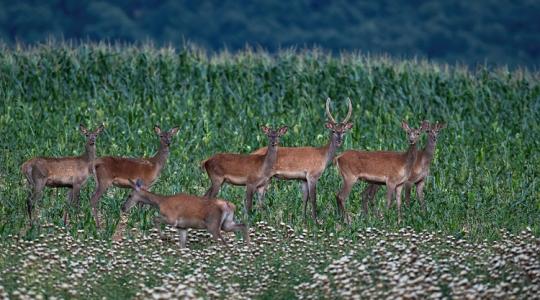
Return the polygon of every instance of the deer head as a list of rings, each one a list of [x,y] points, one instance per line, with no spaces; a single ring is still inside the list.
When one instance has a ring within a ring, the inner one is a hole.
[[[278,145],[279,143],[279,138],[284,135],[287,131],[288,130],[288,126],[284,126],[280,128],[277,130],[273,130],[273,129],[263,125],[261,128],[268,138],[271,146],[274,147]]]
[[[352,128],[353,124],[350,122],[348,122],[351,116],[352,112],[352,105],[351,100],[347,97],[348,103],[348,111],[347,115],[342,122],[339,123],[335,120],[330,111],[330,105],[331,99],[327,97],[326,106],[326,113],[328,117],[329,121],[325,125],[325,127],[331,130],[333,139],[335,140],[338,147],[342,145],[343,136],[346,132]]]
[[[416,144],[422,133],[427,130],[428,126],[426,121],[423,122],[420,128],[410,128],[407,122],[403,121],[402,122],[401,127],[404,129],[407,134],[408,138],[409,144]]]
[[[144,182],[140,179],[138,178],[135,183],[130,179],[128,179],[130,185],[133,190],[129,195],[122,205],[121,209],[122,209],[123,212],[127,212],[134,206],[139,202],[144,203],[149,203],[149,201],[144,196],[144,192],[147,191],[143,188],[144,186]]]
[[[440,130],[446,128],[447,126],[447,124],[443,123],[436,122],[436,123],[429,126],[429,122],[428,124],[428,128],[426,128],[426,130],[431,141],[436,141]]]
[[[173,137],[178,133],[179,129],[180,128],[176,127],[173,128],[168,131],[163,132],[157,124],[154,128],[156,134],[159,136],[161,145],[165,147],[169,147],[171,143],[172,137]]]
[[[87,140],[87,145],[92,146],[94,146],[97,137],[104,129],[104,125],[102,124],[95,130],[94,131],[90,131],[86,129],[84,125],[80,124],[79,127],[82,134],[85,135],[85,136]]]

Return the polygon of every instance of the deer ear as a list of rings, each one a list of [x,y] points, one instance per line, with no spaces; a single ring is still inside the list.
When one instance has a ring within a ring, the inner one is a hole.
[[[266,134],[268,134],[270,130],[270,128],[264,125],[261,126],[262,131]]]
[[[95,131],[94,133],[96,134],[100,134],[104,129],[104,124],[102,123]]]
[[[353,126],[353,123],[351,122],[347,122],[344,127],[346,130],[350,130]]]
[[[403,121],[402,120],[401,126],[404,130],[409,131],[411,130],[407,122]]]
[[[429,122],[426,120],[422,121],[422,123],[420,129],[421,131],[425,131],[429,130],[430,126]]]
[[[85,135],[89,134],[88,133],[88,131],[83,124],[80,124],[79,127],[80,131]]]
[[[129,186],[130,184],[131,188],[136,189],[136,181],[135,183],[132,179],[128,178]]]
[[[326,122],[325,125],[326,128],[329,129],[333,129],[334,127],[334,123],[330,122]]]
[[[157,125],[155,125],[154,130],[156,134],[160,135],[161,134],[161,130],[159,126]]]
[[[447,123],[438,123],[438,127],[439,131],[441,129],[443,129],[447,127]]]
[[[144,182],[139,178],[138,177],[135,183],[135,187],[136,191],[140,191],[142,188],[144,184]]]
[[[285,134],[288,130],[288,126],[284,126],[280,128],[279,127],[278,134],[281,136]]]
[[[175,135],[179,132],[179,127],[175,127],[171,129],[170,129],[169,133],[174,136]]]

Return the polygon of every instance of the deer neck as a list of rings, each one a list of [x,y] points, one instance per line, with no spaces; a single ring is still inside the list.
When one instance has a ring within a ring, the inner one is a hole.
[[[416,143],[413,143],[412,145],[411,143],[406,153],[406,169],[409,170],[410,170],[415,162],[417,155],[417,150]]]
[[[159,147],[158,151],[155,156],[150,159],[157,167],[159,169],[160,169],[164,166],[166,162],[170,151],[168,146],[161,144],[160,145],[160,149]]]
[[[428,161],[431,161],[434,155],[435,147],[436,149],[436,139],[428,138],[428,141],[424,149],[424,154]]]
[[[272,147],[271,142],[268,146],[266,155],[265,156],[262,167],[262,173],[265,175],[270,175],[271,171],[274,166],[277,159],[277,145]]]
[[[92,145],[86,144],[85,149],[85,151],[81,157],[85,160],[85,161],[90,162],[94,161],[96,158],[96,149],[95,145]]]
[[[143,197],[142,197],[144,201],[143,203],[151,206],[157,208],[159,208],[160,204],[162,201],[162,197],[158,195],[151,193],[147,191],[140,191],[143,193]]]
[[[332,133],[330,133],[330,140],[328,144],[323,148],[325,151],[325,165],[326,165],[330,162],[331,162],[334,157],[338,147],[337,144],[337,137]]]

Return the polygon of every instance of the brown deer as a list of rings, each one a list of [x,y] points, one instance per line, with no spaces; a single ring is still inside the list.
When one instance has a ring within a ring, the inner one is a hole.
[[[168,131],[162,131],[159,126],[154,126],[155,133],[159,136],[160,144],[157,154],[149,158],[137,158],[115,157],[108,156],[96,159],[95,164],[95,170],[94,174],[96,183],[96,189],[91,198],[92,211],[97,227],[101,227],[98,211],[98,201],[105,191],[112,185],[123,188],[130,188],[129,179],[141,178],[147,184],[146,188],[150,188],[158,177],[166,162],[170,152],[169,148],[171,143],[172,137],[178,133],[178,127],[173,128]]]
[[[96,150],[95,143],[97,136],[104,130],[104,124],[93,131],[89,131],[81,124],[79,127],[81,132],[86,138],[85,152],[81,156],[73,157],[61,157],[57,158],[47,157],[36,157],[29,160],[22,164],[21,171],[25,176],[31,189],[27,202],[27,209],[31,224],[33,222],[32,215],[33,205],[41,198],[44,187],[65,187],[69,188],[68,197],[68,204],[70,205],[74,202],[78,207],[79,203],[80,190],[87,180],[89,176],[93,171],[93,165],[96,155]],[[67,225],[68,221],[68,210],[66,209],[64,216],[64,224]]]
[[[186,244],[188,228],[199,229],[205,229],[212,235],[213,239],[227,245],[221,234],[221,230],[228,232],[235,232],[240,231],[243,233],[244,243],[249,244],[250,240],[247,226],[241,223],[235,223],[234,219],[235,205],[230,202],[220,199],[211,199],[184,194],[179,194],[168,196],[159,195],[147,191],[144,187],[144,183],[139,179],[135,182],[129,179],[129,183],[133,191],[122,206],[122,211],[127,212],[138,203],[148,204],[159,209],[161,215],[153,220],[159,225],[161,223],[170,225],[180,229],[180,247],[184,248]]]
[[[409,177],[405,183],[405,199],[406,205],[410,205],[411,188],[413,184],[416,186],[416,193],[423,210],[426,210],[423,191],[425,184],[425,179],[429,173],[430,165],[433,159],[438,135],[440,130],[446,128],[446,124],[435,123],[430,125],[426,120],[422,126],[427,127],[428,137],[427,143],[424,149],[418,152],[416,160],[412,171]],[[374,197],[380,186],[379,184],[369,184],[362,194],[366,197],[373,203]]]
[[[262,125],[262,129],[269,139],[269,143],[265,154],[243,154],[221,153],[214,155],[201,163],[201,168],[206,170],[212,184],[204,196],[208,198],[214,198],[218,193],[221,186],[225,182],[235,185],[246,185],[246,211],[250,213],[252,206],[252,200],[254,192],[259,188],[267,184],[267,182],[272,175],[272,169],[275,164],[278,150],[279,138],[287,132],[288,126],[281,127],[277,131]]]
[[[349,122],[352,112],[352,103],[348,98],[348,111],[347,115],[343,121],[339,123],[334,119],[330,111],[330,97],[326,102],[326,113],[329,119],[325,125],[330,131],[330,140],[327,145],[320,147],[280,147],[277,156],[277,161],[273,170],[273,176],[280,179],[293,180],[300,180],[302,184],[304,213],[306,218],[308,197],[311,201],[312,207],[312,215],[315,222],[316,220],[316,187],[318,180],[326,168],[328,164],[333,158],[336,152],[337,148],[341,146],[344,134],[352,128],[353,124]],[[266,184],[258,190],[261,201],[264,197],[267,185]],[[255,154],[264,154],[267,149],[261,148],[252,153]]]
[[[420,129],[411,129],[407,123],[403,121],[401,126],[406,132],[408,137],[409,147],[406,152],[376,151],[364,151],[348,150],[336,157],[335,162],[340,173],[343,179],[343,187],[336,197],[338,209],[344,219],[348,222],[349,220],[344,207],[344,202],[347,198],[354,184],[360,179],[369,183],[375,183],[386,184],[388,188],[387,193],[387,206],[389,209],[394,192],[395,193],[398,210],[398,223],[401,223],[401,192],[403,185],[410,175],[417,156],[417,152],[416,144],[422,133],[426,129],[424,124]],[[363,204],[364,212],[367,213],[367,203],[365,198]]]

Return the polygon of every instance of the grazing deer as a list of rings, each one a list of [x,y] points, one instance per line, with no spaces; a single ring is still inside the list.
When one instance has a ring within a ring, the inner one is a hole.
[[[304,213],[306,218],[308,197],[311,201],[312,207],[312,215],[315,222],[316,220],[316,187],[318,180],[326,168],[328,164],[333,158],[337,149],[342,143],[344,134],[352,128],[353,124],[349,122],[352,112],[352,102],[348,99],[348,114],[340,124],[334,119],[330,111],[330,97],[326,102],[326,113],[329,119],[325,125],[330,131],[330,140],[326,146],[320,147],[280,147],[277,156],[277,161],[273,170],[273,176],[280,179],[293,180],[300,180],[302,184]],[[267,184],[258,189],[261,201],[264,197]],[[255,154],[264,154],[265,148],[261,148],[252,153]]]
[[[129,178],[129,183],[133,191],[122,206],[122,211],[127,212],[138,203],[148,204],[159,209],[161,215],[154,220],[157,224],[161,223],[170,225],[180,229],[180,247],[184,248],[186,244],[188,228],[199,229],[206,229],[212,236],[214,240],[219,241],[226,246],[226,243],[220,231],[233,232],[242,231],[245,244],[249,244],[250,239],[247,226],[241,223],[235,223],[234,219],[235,205],[230,202],[220,199],[211,199],[184,194],[179,194],[168,196],[158,195],[147,191],[144,187],[143,183],[139,178],[135,183]]]
[[[154,126],[155,133],[159,136],[160,144],[157,154],[149,158],[136,158],[114,157],[109,156],[96,159],[95,164],[95,170],[94,174],[96,183],[96,189],[91,198],[92,211],[97,227],[101,227],[98,211],[98,201],[105,191],[112,185],[123,188],[130,188],[129,179],[141,178],[148,184],[147,187],[151,187],[159,175],[166,162],[170,152],[169,148],[171,143],[172,137],[178,133],[178,127],[173,128],[168,131],[161,131],[160,127]]]
[[[390,207],[392,198],[395,192],[398,211],[398,222],[401,223],[401,192],[403,185],[410,175],[417,156],[417,152],[416,144],[422,132],[426,130],[425,125],[418,129],[411,129],[407,123],[403,121],[401,126],[406,132],[408,137],[409,147],[406,152],[376,151],[364,151],[348,150],[334,159],[340,174],[343,179],[343,187],[336,197],[338,209],[344,219],[348,222],[348,217],[345,211],[344,202],[347,198],[354,184],[360,179],[369,183],[373,183],[386,184],[388,188],[387,193],[387,207]],[[367,213],[367,203],[364,199],[363,204],[364,212]]]
[[[412,171],[409,177],[405,183],[405,201],[408,206],[410,205],[411,188],[413,184],[416,186],[416,193],[423,210],[426,210],[423,191],[425,184],[425,179],[429,173],[430,165],[433,159],[438,135],[440,130],[446,128],[446,124],[435,123],[430,125],[427,121],[424,121],[423,126],[427,128],[428,136],[428,140],[424,149],[418,152],[416,160]],[[373,203],[374,196],[381,186],[378,184],[369,184],[362,194],[370,201]]]
[[[287,132],[288,126],[281,127],[277,131],[262,125],[262,129],[269,139],[269,143],[265,154],[239,154],[223,153],[217,154],[202,162],[201,166],[207,173],[211,181],[211,185],[204,197],[212,198],[216,197],[222,184],[225,182],[235,185],[246,185],[246,201],[245,203],[247,212],[251,212],[253,194],[259,188],[267,184],[267,182],[272,175],[272,169],[275,164],[278,150],[279,138]]]
[[[43,190],[45,186],[54,187],[65,187],[69,188],[68,197],[68,204],[72,205],[73,201],[78,207],[79,203],[80,190],[90,175],[93,171],[93,164],[95,160],[96,154],[95,142],[97,137],[104,129],[104,124],[93,131],[89,131],[81,124],[79,127],[81,132],[86,138],[85,152],[81,156],[73,157],[62,157],[58,158],[46,157],[35,157],[25,162],[21,167],[21,171],[25,176],[31,189],[27,202],[27,209],[31,224],[33,222],[32,215],[33,205],[41,198]],[[66,209],[64,216],[64,224],[67,225],[68,221],[68,210]]]

